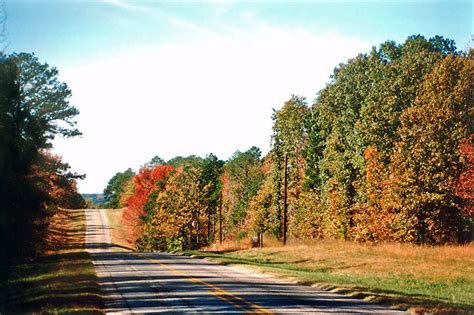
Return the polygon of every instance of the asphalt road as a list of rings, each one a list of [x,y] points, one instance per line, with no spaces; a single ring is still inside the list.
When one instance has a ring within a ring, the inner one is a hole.
[[[91,254],[101,286],[105,295],[106,313],[236,313],[259,314],[279,313],[346,314],[402,314],[402,312],[392,310],[379,305],[320,290],[310,287],[298,285],[198,259],[164,253],[147,253],[113,252],[107,219],[104,210],[86,210],[87,222],[86,242],[88,250]]]

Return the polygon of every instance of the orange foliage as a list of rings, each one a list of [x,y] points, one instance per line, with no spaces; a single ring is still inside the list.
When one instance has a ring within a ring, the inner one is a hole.
[[[367,202],[363,204],[357,204],[353,205],[355,226],[352,229],[352,236],[355,240],[372,242],[381,241],[389,241],[391,236],[391,229],[390,224],[394,218],[393,214],[384,205],[382,194],[384,187],[384,166],[381,160],[380,154],[375,146],[369,146],[364,152],[364,157],[366,161],[366,190]]]
[[[470,216],[474,216],[474,134],[467,139],[461,143],[460,150],[463,156],[465,156],[467,160],[467,167],[458,180],[456,187],[456,194],[460,197],[464,199],[464,205],[462,209],[465,215]]]
[[[173,167],[169,165],[159,165],[151,169],[145,167],[141,169],[139,173],[133,178],[135,188],[134,192],[127,201],[127,207],[124,211],[122,217],[124,224],[131,227],[131,229],[129,237],[131,242],[135,242],[138,238],[141,232],[142,223],[141,222],[141,218],[146,214],[144,207],[148,200],[152,192],[158,190],[162,187],[168,176],[173,169]]]
[[[43,150],[39,152],[39,160],[31,166],[31,179],[43,194],[47,196],[47,206],[57,206],[65,208],[80,208],[84,206],[82,197],[78,194],[76,182],[74,178],[69,178],[66,174],[69,168],[69,165],[63,162],[61,156],[53,154],[50,152]]]

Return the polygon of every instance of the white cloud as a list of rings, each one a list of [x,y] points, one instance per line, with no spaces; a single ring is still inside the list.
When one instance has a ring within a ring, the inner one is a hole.
[[[118,8],[123,9],[130,11],[142,11],[145,9],[142,7],[137,5],[126,1],[120,0],[100,0],[104,3]]]
[[[56,150],[79,172],[87,172],[88,178],[79,184],[81,192],[97,192],[102,190],[111,176],[129,167],[137,167],[156,155],[168,159],[178,155],[214,153],[225,160],[236,150],[245,150],[256,144],[265,153],[269,150],[272,108],[280,108],[292,93],[306,96],[310,103],[324,85],[335,66],[360,52],[370,50],[370,44],[335,33],[313,34],[301,29],[292,29],[261,24],[251,30],[232,30],[224,36],[214,33],[198,32],[198,38],[168,45],[137,47],[125,53],[62,70],[61,77],[73,90],[72,103],[80,109],[79,126],[85,135],[80,139],[56,140]]]

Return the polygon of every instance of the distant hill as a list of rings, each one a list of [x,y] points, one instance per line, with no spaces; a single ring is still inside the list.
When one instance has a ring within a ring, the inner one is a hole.
[[[103,194],[99,193],[87,193],[85,194],[81,194],[84,199],[85,199],[87,203],[90,203],[94,205],[99,206],[103,205],[107,202],[106,201]]]

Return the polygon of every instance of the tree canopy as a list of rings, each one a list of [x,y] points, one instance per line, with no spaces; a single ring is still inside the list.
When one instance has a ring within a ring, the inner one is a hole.
[[[286,172],[289,238],[340,238],[366,242],[396,241],[423,244],[441,244],[470,241],[474,221],[472,201],[473,148],[472,51],[469,56],[456,50],[454,41],[438,36],[428,39],[420,35],[412,35],[401,44],[388,40],[369,52],[355,56],[335,68],[328,83],[310,105],[304,97],[293,95],[272,114],[273,125],[270,152],[262,158],[260,149],[253,147],[246,151],[236,151],[225,163],[212,154],[203,158],[195,156],[173,158],[166,163],[175,167],[166,180],[156,184],[143,207],[146,214],[140,244],[145,249],[195,248],[215,241],[217,231],[227,240],[241,239],[253,233],[270,235],[281,239],[284,181]],[[289,163],[285,171],[285,157]]]
[[[32,54],[22,53],[0,56],[0,228],[0,243],[3,244],[0,251],[1,260],[30,255],[38,248],[37,244],[41,242],[41,234],[47,225],[47,218],[54,206],[79,206],[84,200],[77,194],[74,179],[83,177],[66,171],[70,167],[43,150],[51,148],[51,140],[57,136],[72,137],[80,134],[76,126],[75,118],[80,112],[68,103],[71,93],[66,84],[58,80],[58,71],[47,64],[43,64]],[[70,204],[65,203],[66,199],[72,202],[71,198],[77,200]]]

